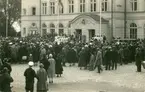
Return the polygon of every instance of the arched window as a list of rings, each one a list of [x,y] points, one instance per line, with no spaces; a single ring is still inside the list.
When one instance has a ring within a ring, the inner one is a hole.
[[[35,35],[37,30],[37,28],[36,23],[33,23],[31,24],[30,35]]]
[[[23,15],[26,15],[26,9],[23,9]]]
[[[97,0],[91,0],[91,3],[90,8],[91,12],[95,12],[96,10],[96,4],[97,6],[96,1]]]
[[[132,12],[133,11],[137,11],[137,0],[132,0],[130,1],[131,7]]]
[[[130,39],[137,39],[137,25],[135,23],[131,23],[130,26]]]
[[[52,22],[50,25],[50,33],[53,34],[55,33],[55,26]]]
[[[74,13],[74,0],[68,0],[69,4],[69,13]]]
[[[108,9],[108,0],[103,0],[102,5],[102,11],[107,11]]]
[[[60,23],[59,26],[59,36],[62,36],[64,33],[64,28],[63,24]]]
[[[44,24],[42,24],[42,34],[43,36],[47,34],[47,26],[44,22]]]
[[[23,28],[23,35],[26,36],[26,28]]]

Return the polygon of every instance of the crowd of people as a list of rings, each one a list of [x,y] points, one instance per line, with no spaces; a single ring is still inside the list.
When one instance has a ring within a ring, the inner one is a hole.
[[[97,67],[98,73],[100,73],[104,70],[103,67],[105,67],[105,70],[117,70],[117,65],[119,64],[121,65],[130,63],[135,62],[135,63],[137,67],[137,72],[141,72],[141,64],[145,59],[145,51],[144,40],[131,41],[127,42],[118,42],[114,41],[109,43],[104,41],[104,43],[102,43],[96,40],[91,41],[88,43],[77,42],[73,40],[70,39],[69,41],[65,43],[61,42],[55,42],[39,37],[35,37],[31,38],[1,38],[0,47],[0,63],[1,77],[5,78],[4,75],[6,73],[8,79],[2,79],[2,81],[0,81],[0,84],[7,80],[9,85],[9,89],[11,89],[10,84],[13,80],[10,74],[12,70],[12,69],[9,63],[29,63],[29,67],[24,73],[25,78],[26,76],[26,92],[33,92],[34,78],[37,78],[38,82],[37,83],[37,92],[47,92],[47,75],[49,79],[49,83],[53,83],[53,78],[55,75],[60,78],[63,73],[63,66],[66,66],[66,63],[68,63],[70,67],[75,65],[77,62],[80,69],[80,70],[85,69],[89,69],[87,70],[94,71]],[[39,65],[40,69],[36,73],[32,68],[33,65],[37,65],[38,61],[41,64]],[[1,86],[0,87],[2,91],[8,88],[5,88]],[[9,91],[3,91],[6,92],[11,92]]]

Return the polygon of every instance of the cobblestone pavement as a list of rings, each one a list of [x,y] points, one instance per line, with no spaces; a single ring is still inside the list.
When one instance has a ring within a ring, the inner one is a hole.
[[[143,68],[141,73],[137,73],[136,70],[136,66],[133,64],[129,64],[127,65],[120,66],[119,65],[118,70],[104,71],[100,74],[96,73],[96,71],[80,70],[79,69],[77,66],[69,67],[64,67],[64,71],[62,77],[60,78],[55,78],[54,80],[54,84],[49,85],[50,92],[145,92],[145,71]],[[13,88],[13,92],[25,92],[25,88],[24,90],[25,84],[25,79],[23,75],[23,74],[25,70],[28,66],[24,64],[22,65],[12,65],[13,72],[12,73],[12,77],[14,78],[14,82],[12,84]],[[39,68],[37,67],[32,67],[36,70]],[[36,86],[35,89],[36,91]]]

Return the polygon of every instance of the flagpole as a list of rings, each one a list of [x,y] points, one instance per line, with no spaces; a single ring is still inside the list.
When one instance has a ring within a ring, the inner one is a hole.
[[[57,0],[57,7],[58,15],[57,19],[58,23],[58,36],[59,34],[59,24],[60,20],[59,22],[60,16],[60,15],[59,11],[60,13],[59,8],[59,0]]]
[[[99,28],[100,33],[100,37],[101,37],[101,33],[102,21],[102,16],[101,18],[102,14],[102,9],[101,11],[102,7],[102,0],[100,0],[100,6],[99,4],[100,8],[100,28],[99,26],[100,30]]]
[[[41,24],[41,2],[43,1],[40,0],[40,10],[39,21],[40,33],[41,38],[42,36],[42,32],[41,27],[42,29]]]
[[[8,37],[8,10],[9,0],[7,0],[6,3],[6,37]]]

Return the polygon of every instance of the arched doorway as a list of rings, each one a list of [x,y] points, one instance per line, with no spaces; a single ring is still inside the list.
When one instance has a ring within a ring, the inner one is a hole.
[[[63,36],[64,32],[64,28],[63,24],[60,23],[59,26],[59,36]]]
[[[36,35],[37,33],[38,28],[37,27],[36,23],[32,23],[29,29],[30,33],[29,31],[29,35]]]
[[[55,34],[55,26],[52,22],[50,25],[50,32],[51,34]]]
[[[130,39],[137,39],[137,25],[135,23],[131,23],[130,26]]]
[[[44,22],[44,24],[42,24],[42,36],[46,35],[47,33],[47,26]]]

